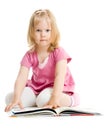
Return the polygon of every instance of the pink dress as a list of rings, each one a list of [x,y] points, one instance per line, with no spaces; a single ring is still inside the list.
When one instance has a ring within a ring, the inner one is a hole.
[[[54,83],[54,79],[56,63],[61,60],[66,59],[68,64],[71,60],[71,58],[62,47],[59,47],[49,54],[48,58],[44,61],[44,65],[39,64],[37,54],[38,53],[34,52],[27,51],[22,59],[21,64],[21,65],[26,67],[28,68],[32,68],[32,76],[30,80],[28,80],[26,86],[31,87],[33,90],[35,94],[39,94],[39,92],[40,92],[44,89],[48,87],[53,87]],[[70,71],[67,65],[67,71],[66,73],[64,85],[63,92],[68,93],[74,94],[72,93],[74,93],[74,89],[75,83]]]

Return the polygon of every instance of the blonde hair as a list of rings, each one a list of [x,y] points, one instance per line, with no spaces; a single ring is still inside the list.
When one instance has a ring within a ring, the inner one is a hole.
[[[50,23],[51,27],[51,36],[50,45],[48,49],[49,52],[53,51],[55,48],[58,48],[58,43],[60,39],[60,34],[57,26],[55,17],[54,16],[51,12],[50,10],[46,9],[44,10],[38,10],[33,13],[30,19],[29,26],[28,30],[27,39],[29,46],[31,49],[32,50],[37,50],[37,44],[35,43],[34,36],[34,28],[40,21],[40,19],[41,21],[43,17],[44,18]]]

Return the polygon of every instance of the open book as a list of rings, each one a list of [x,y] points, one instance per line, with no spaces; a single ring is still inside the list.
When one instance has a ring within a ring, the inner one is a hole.
[[[60,107],[55,109],[47,108],[30,107],[29,107],[22,109],[17,108],[19,109],[12,109],[11,112],[11,116],[32,116],[30,115],[38,116],[42,115],[46,116],[44,115],[50,116],[48,115],[53,116],[79,116],[77,115],[82,116],[88,116],[97,115],[101,115],[100,113],[93,111],[89,109],[85,109],[76,107]]]

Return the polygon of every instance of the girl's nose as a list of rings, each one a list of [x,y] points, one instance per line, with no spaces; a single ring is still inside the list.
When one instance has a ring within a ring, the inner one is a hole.
[[[45,36],[45,31],[42,31],[41,34],[42,37]]]

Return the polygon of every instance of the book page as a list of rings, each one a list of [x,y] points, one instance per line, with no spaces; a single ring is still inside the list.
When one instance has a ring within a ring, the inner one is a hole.
[[[68,115],[73,114],[89,114],[100,115],[102,115],[93,109],[89,108],[72,107],[60,107],[55,109],[58,115],[59,114],[70,114]]]
[[[18,108],[14,109],[12,109],[12,114],[15,115],[26,115],[33,114],[46,115],[56,115],[56,111],[52,109],[48,108],[44,108],[32,107],[27,107],[23,109]]]

